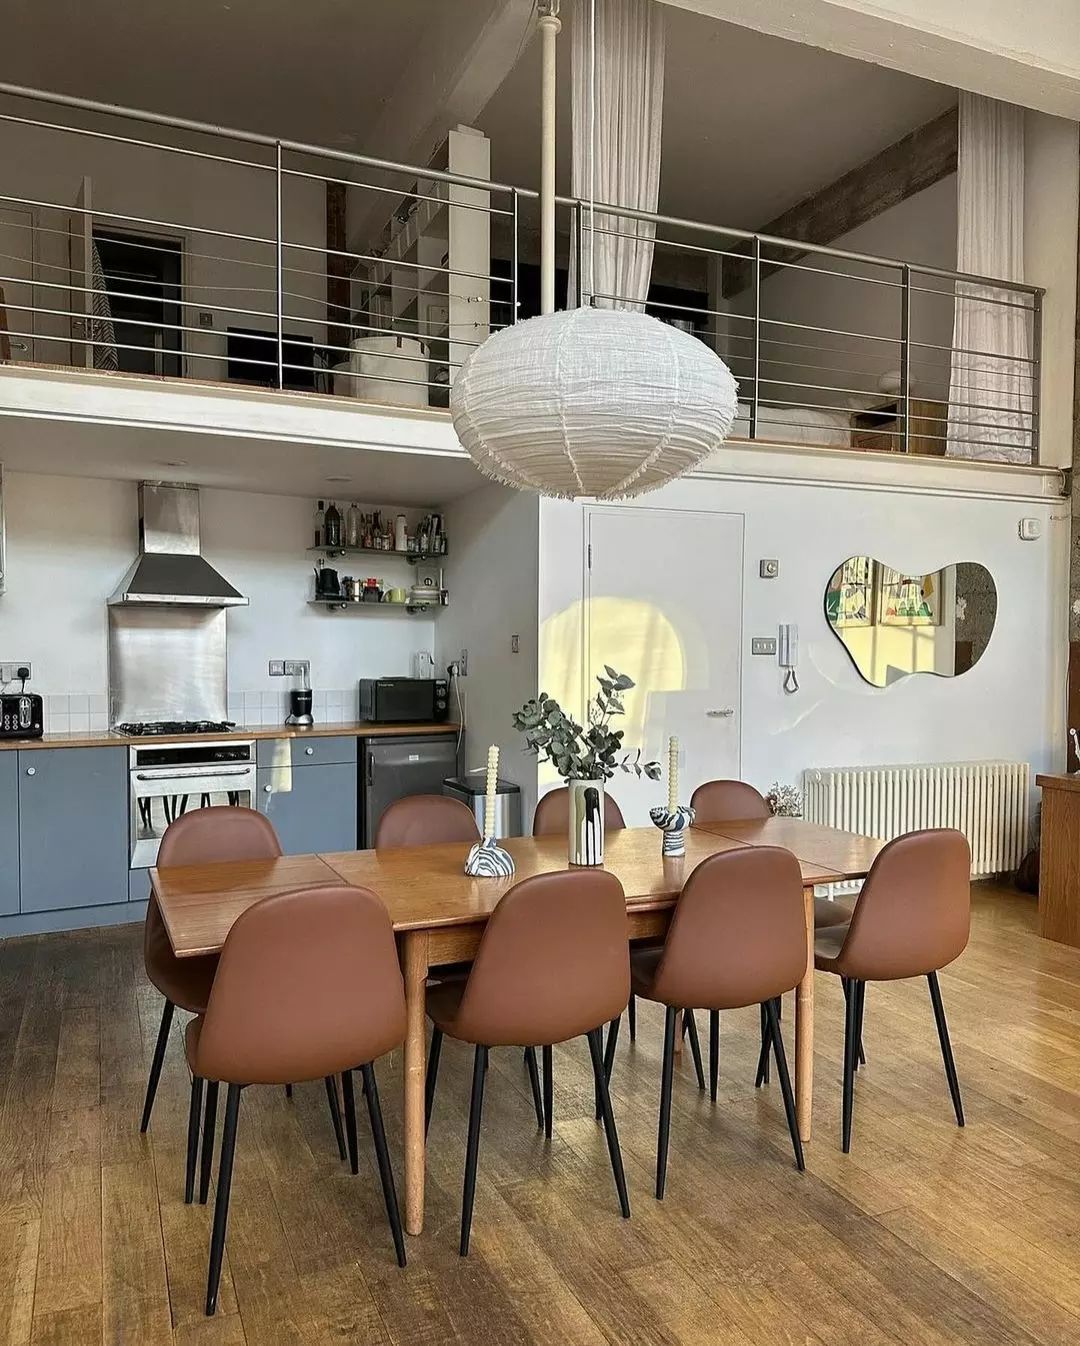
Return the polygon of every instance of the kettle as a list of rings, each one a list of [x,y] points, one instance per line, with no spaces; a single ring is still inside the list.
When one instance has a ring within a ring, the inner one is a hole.
[[[337,598],[341,596],[341,590],[338,572],[330,567],[314,566],[316,598]]]

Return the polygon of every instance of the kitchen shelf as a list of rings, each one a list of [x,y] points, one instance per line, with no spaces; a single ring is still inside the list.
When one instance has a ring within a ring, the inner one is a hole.
[[[428,552],[424,553],[361,547],[339,546],[334,547],[324,546],[313,546],[306,549],[310,552],[320,553],[328,557],[352,555],[369,555],[384,558],[400,558],[412,563],[436,563],[445,559],[447,552],[435,553]]]
[[[361,609],[385,615],[394,612],[402,612],[413,615],[428,613],[437,614],[448,605],[439,603],[417,604],[402,603],[368,602],[361,599],[348,599],[340,598],[313,598],[308,600],[309,605],[331,610]]]

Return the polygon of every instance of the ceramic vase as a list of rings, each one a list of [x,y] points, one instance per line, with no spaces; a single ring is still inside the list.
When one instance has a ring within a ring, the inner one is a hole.
[[[569,864],[579,866],[602,866],[604,853],[604,780],[571,779],[567,781],[569,809]]]

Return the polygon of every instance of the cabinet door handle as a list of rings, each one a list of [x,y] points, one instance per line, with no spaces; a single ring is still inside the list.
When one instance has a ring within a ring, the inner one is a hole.
[[[36,768],[32,766],[26,768],[26,775],[31,777],[36,775]]]
[[[305,754],[308,756],[314,756],[314,751],[313,747],[309,746],[305,748]]]
[[[273,788],[271,784],[267,784],[263,787],[264,793],[269,794],[273,794]]]
[[[706,716],[712,718],[728,718],[733,716],[734,712],[733,708],[724,708],[722,709],[710,709],[706,711]]]
[[[374,755],[369,752],[367,756],[367,785],[371,787],[374,783]]]

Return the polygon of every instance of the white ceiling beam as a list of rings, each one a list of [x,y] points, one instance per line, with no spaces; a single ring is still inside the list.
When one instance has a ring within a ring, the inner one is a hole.
[[[789,0],[661,0],[667,4],[945,84],[1070,119],[1080,120],[1080,31],[1075,4],[1057,0],[951,0],[801,0],[795,5]]]
[[[467,5],[456,1],[438,6],[437,17],[418,38],[410,61],[380,117],[364,138],[380,157],[424,164],[454,125],[473,123],[516,63],[535,26],[535,0],[471,0]]]

